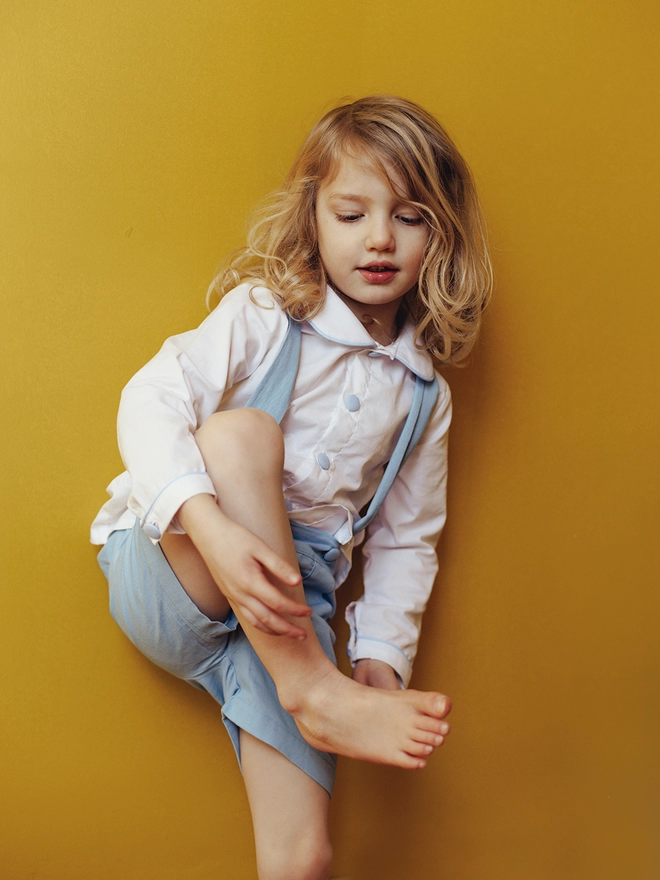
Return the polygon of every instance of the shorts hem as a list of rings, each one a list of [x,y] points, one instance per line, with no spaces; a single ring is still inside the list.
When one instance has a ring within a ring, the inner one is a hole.
[[[333,790],[337,760],[336,755],[315,749],[301,735],[297,736],[277,722],[277,719],[265,714],[248,702],[241,698],[240,694],[235,694],[222,708],[223,721],[232,741],[240,765],[241,761],[239,733],[240,729],[271,746],[318,783],[331,796]]]

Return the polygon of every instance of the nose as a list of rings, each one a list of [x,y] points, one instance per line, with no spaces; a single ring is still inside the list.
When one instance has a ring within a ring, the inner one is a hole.
[[[390,217],[385,217],[373,216],[370,221],[365,242],[366,249],[381,252],[389,252],[394,251],[395,243],[393,226]]]

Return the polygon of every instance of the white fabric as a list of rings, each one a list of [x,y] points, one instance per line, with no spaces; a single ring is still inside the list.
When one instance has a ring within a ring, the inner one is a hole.
[[[113,530],[132,527],[137,517],[154,542],[166,531],[182,532],[174,515],[183,502],[197,493],[216,494],[193,436],[196,430],[213,412],[245,406],[273,361],[287,331],[287,318],[268,290],[243,284],[227,295],[198,329],[167,339],[159,353],[133,377],[122,393],[118,422],[119,447],[127,470],[107,487],[111,497],[92,524],[91,542],[102,544]],[[395,342],[385,347],[375,342],[357,318],[331,289],[321,310],[311,321],[303,324],[300,366],[290,406],[281,424],[285,439],[284,492],[291,519],[335,534],[345,554],[337,568],[340,583],[348,572],[353,543],[352,523],[376,489],[409,410],[414,388],[414,373],[428,379],[434,374],[430,356],[414,347],[414,328],[407,324]],[[452,411],[447,383],[439,376],[439,398],[424,435],[400,472],[379,513],[367,531],[364,552],[364,596],[346,610],[351,632],[349,655],[353,663],[362,658],[381,659],[393,667],[405,685],[409,681],[423,613],[437,569],[435,545],[445,520],[447,434]],[[328,456],[329,468],[319,466],[318,455]]]

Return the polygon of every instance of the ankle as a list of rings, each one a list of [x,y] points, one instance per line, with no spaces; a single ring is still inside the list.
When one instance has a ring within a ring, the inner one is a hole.
[[[279,701],[284,709],[295,718],[314,708],[318,703],[326,698],[332,689],[332,683],[336,676],[342,675],[330,660],[312,673],[284,682],[276,683]]]

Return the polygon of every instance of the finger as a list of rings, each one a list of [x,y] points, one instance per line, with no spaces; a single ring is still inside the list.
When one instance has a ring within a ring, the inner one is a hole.
[[[311,608],[307,605],[296,601],[290,598],[284,596],[276,590],[276,595],[271,597],[273,601],[265,602],[272,610],[281,615],[299,617],[309,617],[313,613]]]
[[[244,620],[250,624],[256,629],[269,635],[280,636],[287,636],[298,639],[305,638],[306,635],[303,630],[297,628],[285,621],[282,621],[281,625],[275,620],[271,621],[273,625],[269,625],[263,622],[249,609],[245,605],[241,609]]]
[[[265,544],[263,550],[255,557],[266,570],[278,580],[289,586],[296,586],[301,583],[301,576],[299,571],[293,567],[281,557],[273,551]]]
[[[242,615],[249,624],[260,631],[273,634],[256,616],[250,609],[245,606],[241,606],[240,609]]]
[[[249,611],[252,619],[257,621],[254,626],[264,632],[274,635],[282,635],[298,639],[302,639],[306,638],[306,631],[292,623],[285,618],[274,612],[255,597],[251,597],[242,608]],[[247,603],[249,600],[249,607]]]
[[[279,615],[283,615],[299,617],[309,617],[312,613],[311,607],[286,596],[263,575],[263,572],[259,572],[259,577],[252,585],[252,590],[246,583],[245,591],[254,594],[266,606]]]

